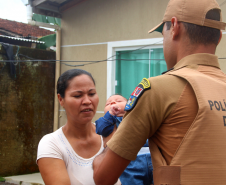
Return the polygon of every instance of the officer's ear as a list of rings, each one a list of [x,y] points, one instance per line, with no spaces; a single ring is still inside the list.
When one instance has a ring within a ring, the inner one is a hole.
[[[180,25],[177,18],[176,17],[172,17],[171,22],[172,36],[174,40],[176,39],[180,32]]]
[[[220,36],[218,42],[217,46],[220,42],[222,37],[222,31],[220,29]]]

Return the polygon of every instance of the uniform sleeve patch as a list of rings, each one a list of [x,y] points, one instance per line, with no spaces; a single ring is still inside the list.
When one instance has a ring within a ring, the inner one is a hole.
[[[145,78],[142,79],[142,80],[135,89],[130,96],[125,107],[125,111],[127,111],[131,110],[135,107],[136,103],[139,98],[143,93],[146,90],[151,88],[149,80]]]

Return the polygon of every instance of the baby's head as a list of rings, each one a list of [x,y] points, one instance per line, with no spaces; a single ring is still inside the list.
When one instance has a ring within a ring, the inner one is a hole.
[[[124,111],[127,101],[127,99],[120,95],[111,95],[113,96],[109,97],[107,101],[104,109],[104,113],[107,113],[105,112],[110,111],[112,106],[117,105],[117,108],[118,106],[120,111],[117,115],[118,117],[122,117],[125,113],[125,111]]]

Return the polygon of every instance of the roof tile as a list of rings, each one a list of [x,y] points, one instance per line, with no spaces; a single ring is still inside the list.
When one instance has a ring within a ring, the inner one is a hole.
[[[37,27],[39,26],[34,26],[27,24],[23,23],[0,18],[0,29],[3,29],[11,32],[15,34],[17,34],[24,37],[30,36],[37,37],[42,37],[47,35],[54,34],[55,32],[45,29]]]

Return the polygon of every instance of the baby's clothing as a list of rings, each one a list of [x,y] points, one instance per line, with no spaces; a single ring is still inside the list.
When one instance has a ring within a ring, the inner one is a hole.
[[[123,185],[149,185],[153,183],[153,176],[152,172],[153,170],[150,152],[149,149],[148,142],[146,142],[137,155],[137,156],[136,160],[130,162],[126,169],[124,171],[119,178],[122,184]],[[112,116],[108,111],[104,116],[95,121],[96,125],[96,133],[105,137],[109,136],[113,131],[114,129],[114,125],[116,124],[117,128],[121,122],[123,117]]]

